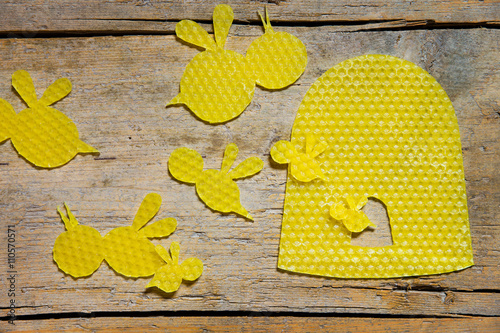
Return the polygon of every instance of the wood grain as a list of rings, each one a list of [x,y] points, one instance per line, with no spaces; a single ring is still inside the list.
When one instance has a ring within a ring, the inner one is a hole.
[[[18,321],[15,328],[17,332],[35,331],[40,333],[51,332],[106,332],[110,333],[139,332],[180,332],[184,333],[193,332],[311,332],[365,332],[380,333],[403,332],[439,332],[460,333],[473,332],[479,330],[483,332],[497,332],[500,324],[500,318],[408,318],[402,319],[384,318],[334,317],[314,317],[310,318],[298,317],[268,317],[264,316],[250,317],[176,317],[151,317],[129,318],[125,317],[107,318],[59,319]],[[8,327],[8,331],[12,331],[12,327]]]
[[[199,121],[184,107],[164,108],[166,101],[176,95],[184,68],[198,50],[180,43],[172,36],[141,36],[32,39],[0,39],[0,96],[9,101],[18,112],[25,107],[11,87],[10,75],[21,67],[31,73],[40,94],[55,79],[64,76],[73,81],[73,92],[54,106],[75,121],[83,140],[101,151],[101,156],[81,155],[62,168],[51,170],[38,170],[18,156],[9,142],[0,145],[0,236],[5,237],[8,224],[17,225],[17,315],[73,313],[103,311],[240,311],[259,312],[458,316],[468,315],[499,316],[500,212],[500,116],[499,109],[500,69],[498,65],[500,32],[493,29],[363,32],[342,33],[326,27],[284,28],[304,41],[309,53],[309,64],[303,76],[290,88],[275,93],[257,88],[252,104],[240,117],[224,125],[212,126]],[[342,60],[366,53],[381,53],[401,57],[420,65],[434,76],[449,94],[457,113],[462,141],[475,266],[460,272],[442,275],[402,279],[352,280],[332,279],[287,273],[276,269],[281,219],[285,189],[286,170],[270,162],[268,152],[275,141],[289,138],[296,111],[308,88],[325,71]],[[181,242],[181,259],[194,256],[203,260],[206,270],[198,281],[190,285],[183,284],[177,293],[170,295],[144,289],[148,279],[126,279],[117,275],[105,264],[89,278],[75,280],[59,271],[52,259],[52,245],[64,228],[55,208],[67,201],[81,224],[92,226],[104,234],[115,227],[129,225],[143,197],[154,190],[165,199],[157,218],[176,217],[179,228],[167,239],[154,241],[167,247],[173,240]],[[254,177],[239,181],[243,204],[255,218],[254,224],[234,215],[223,215],[209,211],[198,198],[193,187],[174,181],[167,172],[168,155],[177,147],[188,146],[202,152],[206,168],[220,168],[224,146],[233,141],[241,148],[237,162],[255,154],[265,161],[264,170]],[[227,47],[243,54],[255,35],[262,34],[257,26],[237,30],[228,40]],[[0,290],[7,290],[6,265],[0,264]],[[7,316],[7,293],[0,293],[0,315]],[[6,263],[6,250],[0,252],[0,263]]]
[[[148,0],[120,1],[105,1],[93,0],[81,2],[58,0],[53,1],[41,0],[0,0],[0,33],[30,37],[37,33],[153,33],[172,33],[176,23],[184,18],[211,23],[213,9],[220,1],[213,0],[196,2]],[[495,26],[500,25],[500,4],[495,0],[473,0],[469,1],[451,0],[446,1],[436,0],[403,1],[397,0],[365,0],[283,1],[278,0],[262,1],[237,0],[229,1],[235,13],[235,22],[261,24],[256,12],[268,8],[273,22],[291,22],[295,25],[313,23],[336,23],[342,25],[341,29],[349,29],[348,24],[360,25],[355,29],[365,29],[422,26],[441,24],[487,24]],[[365,25],[372,22],[376,24]]]

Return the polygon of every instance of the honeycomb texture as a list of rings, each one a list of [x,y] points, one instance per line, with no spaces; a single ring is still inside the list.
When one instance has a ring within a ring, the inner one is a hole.
[[[13,109],[7,102],[0,100],[0,142],[10,138],[15,148],[21,156],[36,166],[44,168],[53,168],[66,164],[78,153],[98,153],[98,151],[79,139],[79,135],[76,126],[69,118],[59,111],[49,106],[66,96],[71,90],[71,84],[69,80],[64,78],[56,80],[45,92],[41,99],[37,98],[32,80],[27,71],[19,70],[14,73],[12,79],[12,85],[29,107],[16,115]]]
[[[357,233],[361,232],[369,226],[376,228],[376,225],[372,223],[363,211],[360,209],[365,206],[368,200],[366,197],[361,197],[357,202],[351,196],[346,198],[348,208],[343,202],[337,202],[333,204],[330,209],[330,214],[333,218],[342,222],[347,229],[351,232]]]
[[[469,267],[473,264],[459,129],[454,109],[445,91],[431,75],[413,63],[392,56],[367,55],[347,60],[331,68],[314,83],[302,101],[293,127],[291,142],[298,150],[303,147],[307,136],[312,134],[318,141],[328,142],[328,149],[316,158],[326,177],[307,183],[302,182],[288,176],[278,262],[279,268],[295,272],[342,278],[381,278],[445,273]],[[386,205],[390,221],[393,245],[377,247],[354,246],[350,244],[351,232],[339,221],[330,216],[330,206],[349,196],[356,202],[365,197],[376,197]]]
[[[266,8],[266,17],[267,23],[261,16],[265,30],[265,34],[252,42],[247,51],[246,57],[253,72],[258,85],[268,89],[281,89],[292,84],[301,76],[305,69],[307,64],[307,51],[305,45],[296,37],[286,32],[274,32]]]
[[[306,50],[302,42],[295,37],[287,33],[274,33],[269,23],[269,31],[252,45],[246,57],[233,51],[223,49],[233,20],[233,13],[231,7],[227,5],[217,5],[214,10],[213,20],[215,36],[215,41],[210,37],[206,31],[195,22],[188,20],[183,20],[176,25],[176,33],[179,38],[187,42],[206,49],[193,58],[186,68],[181,79],[180,88],[180,93],[166,105],[184,104],[199,118],[210,123],[223,123],[235,118],[243,112],[250,103],[254,95],[256,79],[262,81],[262,85],[270,89],[281,89],[293,83],[304,71],[307,60]]]
[[[252,220],[252,217],[240,203],[240,191],[234,179],[247,177],[258,173],[263,167],[263,161],[256,157],[249,157],[231,171],[229,171],[237,156],[238,152],[237,146],[232,142],[226,148],[222,165],[221,170],[216,170],[212,169],[203,171],[203,160],[200,154],[194,150],[184,147],[176,149],[171,155],[168,162],[168,167],[172,176],[180,181],[190,183],[195,183],[197,193],[200,198],[207,206],[216,211],[227,213],[233,212]]]
[[[144,277],[153,275],[165,263],[157,253],[154,246],[146,237],[165,237],[171,234],[176,228],[176,220],[171,218],[158,221],[144,228],[144,232],[140,229],[153,218],[158,211],[161,204],[161,198],[158,194],[150,193],[144,199],[131,226],[114,228],[103,239],[97,230],[87,226],[79,225],[67,206],[69,219],[60,213],[68,231],[58,236],[55,242],[53,256],[60,269],[74,277],[90,276],[99,266],[103,259],[107,261],[110,267],[117,272],[128,277]]]
[[[152,287],[156,287],[168,293],[177,291],[183,279],[189,281],[193,281],[199,278],[203,271],[203,263],[198,258],[192,258],[186,259],[180,266],[178,262],[179,260],[180,245],[176,242],[172,242],[170,249],[171,255],[161,246],[156,246],[156,250],[160,256],[164,259],[167,264],[158,269],[153,278],[147,286],[147,288]]]
[[[325,176],[321,170],[320,165],[316,162],[316,157],[324,151],[327,147],[326,143],[322,142],[313,147],[312,137],[308,136],[306,139],[306,150],[305,154],[299,153],[294,146],[290,142],[282,140],[277,142],[271,149],[271,155],[274,161],[281,164],[290,164],[290,174],[297,180],[303,182],[309,182],[317,178],[325,179]]]
[[[53,252],[53,257],[59,268],[66,273],[76,278],[88,276],[98,269],[104,257],[104,250],[102,242],[102,237],[97,230],[87,226],[78,225],[58,236],[55,242]]]

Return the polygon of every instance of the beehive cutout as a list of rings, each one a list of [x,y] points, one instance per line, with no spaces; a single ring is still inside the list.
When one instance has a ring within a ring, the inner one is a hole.
[[[453,107],[446,93],[433,77],[415,64],[392,56],[366,55],[347,60],[331,68],[312,85],[301,103],[292,131],[291,145],[299,152],[305,146],[307,138],[312,135],[316,142],[326,142],[327,149],[315,158],[325,177],[305,182],[293,176],[290,164],[287,184],[278,263],[279,268],[295,272],[342,278],[381,278],[445,273],[465,268],[473,265],[459,129]],[[351,231],[363,230],[371,224],[359,210],[368,197],[376,197],[386,205],[391,225],[393,245],[376,247],[351,246]]]
[[[156,248],[148,238],[163,238],[169,236],[176,228],[177,224],[174,218],[166,218],[145,226],[157,213],[161,205],[161,196],[155,193],[150,193],[144,198],[131,226],[114,228],[105,237],[101,237],[100,233],[92,227],[80,225],[67,205],[66,208],[68,217],[58,208],[59,213],[66,227],[67,231],[58,236],[54,244],[53,257],[59,268],[66,273],[76,278],[88,276],[97,270],[103,260],[107,261],[110,267],[118,273],[128,277],[147,277],[157,273],[154,279],[147,287],[156,286],[163,290],[176,291],[183,279],[192,281],[198,278],[203,270],[203,266],[200,260],[193,258],[188,259],[179,266],[178,261],[179,247],[178,243],[173,243],[172,257],[165,256],[165,250],[160,246]]]
[[[238,147],[233,142],[226,147],[222,164],[221,170],[217,170],[211,169],[203,171],[203,158],[199,153],[192,149],[182,147],[173,151],[168,162],[168,167],[170,172],[173,177],[183,182],[195,184],[197,193],[201,200],[209,207],[214,210],[225,213],[233,212],[243,216],[253,221],[252,217],[244,207],[240,204],[240,192],[238,187],[234,180],[251,176],[262,170],[263,166],[263,161],[257,157],[252,157],[248,158],[238,165],[231,171],[230,170],[238,154]]]
[[[36,166],[44,168],[53,168],[61,166],[67,163],[78,153],[98,153],[97,150],[80,140],[77,128],[71,120],[61,112],[48,106],[60,100],[70,93],[72,87],[70,81],[65,78],[59,79],[49,86],[40,99],[37,98],[34,85],[28,72],[21,70],[14,72],[12,78],[12,85],[29,107],[17,114],[9,103],[0,98],[0,143],[10,138],[13,145],[20,155]]]
[[[294,36],[285,32],[275,32],[272,28],[266,11],[267,22],[263,19],[265,34],[253,42],[250,46],[246,56],[224,48],[228,33],[234,18],[232,8],[227,5],[219,5],[214,8],[213,20],[215,40],[211,38],[203,28],[193,21],[183,20],[176,25],[176,33],[179,38],[189,43],[206,49],[195,56],[187,66],[182,77],[180,85],[180,93],[166,105],[184,104],[199,118],[210,123],[223,123],[235,118],[242,113],[252,100],[256,82],[267,89],[281,89],[295,82],[304,71],[307,63],[307,54],[306,49],[302,42]]]

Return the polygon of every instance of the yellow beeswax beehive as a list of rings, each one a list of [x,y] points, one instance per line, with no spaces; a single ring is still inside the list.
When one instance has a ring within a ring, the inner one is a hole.
[[[327,149],[315,157],[324,176],[305,182],[291,176],[289,167],[280,244],[278,268],[295,272],[342,278],[381,278],[445,273],[469,267],[473,264],[459,128],[453,107],[445,91],[431,75],[413,63],[392,56],[376,55],[365,55],[344,61],[330,69],[313,84],[302,101],[292,131],[291,143],[297,152],[304,152],[307,137],[313,137],[315,141],[326,143]],[[376,247],[351,246],[351,233],[346,226],[356,229],[356,222],[347,220],[365,217],[355,213],[369,197],[376,197],[385,204],[390,220],[393,245]],[[349,205],[340,206],[339,202],[348,200]]]

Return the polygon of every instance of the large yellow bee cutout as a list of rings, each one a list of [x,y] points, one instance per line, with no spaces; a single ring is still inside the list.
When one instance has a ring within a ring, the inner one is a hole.
[[[203,270],[203,265],[200,260],[192,258],[185,261],[188,263],[181,267],[182,275],[166,274],[161,272],[169,271],[175,273],[179,271],[179,265],[170,258],[166,258],[163,251],[158,249],[149,239],[167,237],[176,229],[177,223],[174,218],[165,218],[145,226],[157,213],[161,205],[161,196],[155,193],[150,193],[144,198],[131,226],[117,227],[103,237],[94,228],[79,224],[67,205],[67,217],[59,208],[58,210],[67,230],[58,236],[55,242],[53,250],[53,257],[59,268],[66,273],[76,278],[88,276],[95,272],[104,260],[118,273],[132,278],[147,277],[157,274],[153,283],[146,287],[155,286],[167,292],[174,292],[178,288],[183,278],[191,281],[197,279]],[[179,253],[179,246],[176,242],[174,254],[177,261]],[[174,291],[173,286],[177,286]]]
[[[67,163],[78,153],[99,153],[97,150],[79,139],[77,127],[66,115],[50,106],[70,93],[72,88],[71,82],[65,78],[59,79],[49,86],[40,99],[37,98],[34,85],[29,73],[23,70],[19,70],[12,75],[12,85],[29,107],[17,114],[9,103],[0,98],[0,143],[10,138],[13,145],[20,155],[36,166],[44,168],[53,168],[61,166]]]
[[[294,36],[286,32],[275,32],[270,24],[268,15],[266,10],[266,20],[262,19],[265,30],[265,34],[253,42],[250,46],[245,57],[238,53],[224,48],[229,30],[233,21],[233,11],[229,5],[219,5],[214,8],[213,20],[215,39],[211,38],[203,28],[193,21],[189,20],[183,20],[176,25],[176,33],[179,38],[191,44],[204,48],[205,50],[194,57],[186,67],[180,83],[180,93],[166,105],[184,104],[199,118],[210,123],[221,123],[226,122],[240,115],[250,103],[253,97],[256,83],[267,89],[282,89],[295,82],[304,72],[307,62],[307,52],[303,43]]]

